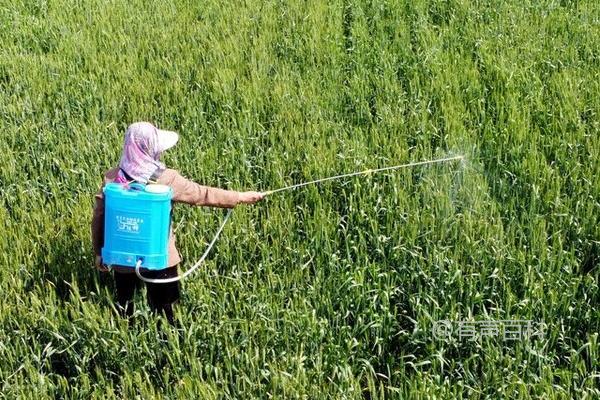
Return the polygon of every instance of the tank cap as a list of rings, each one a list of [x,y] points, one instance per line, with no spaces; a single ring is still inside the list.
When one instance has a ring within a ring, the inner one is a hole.
[[[158,184],[148,184],[150,185],[146,185],[145,191],[151,193],[159,194],[162,193],[166,193],[169,191],[170,187],[166,185]]]

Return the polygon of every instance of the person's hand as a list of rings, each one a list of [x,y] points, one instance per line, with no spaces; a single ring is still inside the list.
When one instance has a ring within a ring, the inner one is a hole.
[[[265,195],[264,193],[252,191],[248,191],[246,192],[240,192],[239,195],[239,203],[246,204],[253,204],[263,199],[264,199]]]
[[[104,265],[102,261],[102,257],[98,255],[96,255],[95,260],[95,265],[96,269],[102,272],[108,272],[108,268]]]

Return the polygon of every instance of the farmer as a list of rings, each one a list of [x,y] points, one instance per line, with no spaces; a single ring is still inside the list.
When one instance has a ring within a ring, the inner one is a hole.
[[[208,206],[226,208],[232,208],[240,204],[252,204],[264,198],[264,193],[250,191],[240,192],[204,186],[198,184],[181,176],[176,170],[166,168],[159,160],[162,153],[176,144],[179,138],[177,133],[158,129],[149,122],[138,122],[130,125],[125,134],[123,151],[118,168],[109,169],[104,175],[104,184],[111,182],[127,184],[135,181],[143,184],[156,183],[170,186],[173,191],[172,201],[198,206]],[[171,324],[175,324],[173,305],[180,297],[179,281],[167,283],[146,283],[149,306],[153,312],[165,315]],[[129,318],[133,313],[133,299],[136,289],[141,288],[141,282],[131,267],[113,266],[116,291],[116,300],[121,313]],[[97,269],[104,272],[109,270],[103,265],[101,254],[104,238],[104,198],[102,189],[96,194],[91,227],[93,249],[95,254],[95,265]],[[171,229],[168,246],[168,268],[161,270],[144,270],[144,275],[150,278],[160,279],[176,277],[178,273],[178,265],[181,261],[180,255],[175,245],[175,237]]]

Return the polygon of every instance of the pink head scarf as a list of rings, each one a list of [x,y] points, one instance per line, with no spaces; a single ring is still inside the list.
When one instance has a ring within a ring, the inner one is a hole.
[[[120,169],[117,177],[115,181],[119,183],[126,183],[132,180],[143,183],[147,183],[151,178],[155,178],[166,169],[164,164],[158,161],[162,152],[176,143],[178,138],[177,134],[174,132],[160,130],[150,123],[146,122],[137,122],[130,125],[125,134],[123,151],[119,165]]]

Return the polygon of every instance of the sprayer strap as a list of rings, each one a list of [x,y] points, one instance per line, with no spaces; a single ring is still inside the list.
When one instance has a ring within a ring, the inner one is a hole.
[[[161,170],[157,169],[148,180],[148,183],[154,183],[154,184],[158,183],[158,180],[164,171],[165,170]],[[125,177],[129,182],[127,183],[132,183],[136,181],[136,180],[129,175],[124,169],[120,168],[119,169],[123,174]]]

